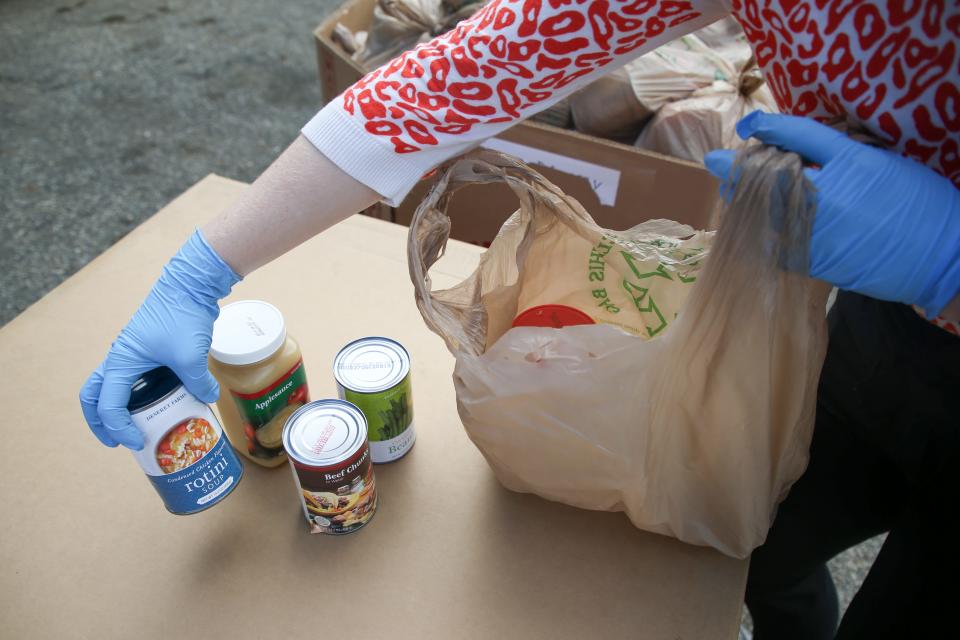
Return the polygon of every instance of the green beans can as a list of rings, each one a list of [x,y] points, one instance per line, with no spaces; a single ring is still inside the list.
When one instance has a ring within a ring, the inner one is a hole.
[[[414,445],[416,436],[414,428],[410,373],[411,364],[409,354],[399,342],[385,337],[367,337],[352,342],[341,349],[334,362],[334,373],[341,399],[349,401],[361,409],[368,422],[368,436],[372,462],[377,463],[391,462],[404,456]]]

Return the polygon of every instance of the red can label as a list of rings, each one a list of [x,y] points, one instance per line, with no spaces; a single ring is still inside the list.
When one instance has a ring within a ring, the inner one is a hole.
[[[365,443],[358,455],[338,465],[329,467],[312,467],[289,460],[301,490],[301,499],[304,513],[312,533],[322,533],[338,535],[349,533],[363,526],[372,518],[377,506],[377,497],[373,467],[371,463],[369,446]]]

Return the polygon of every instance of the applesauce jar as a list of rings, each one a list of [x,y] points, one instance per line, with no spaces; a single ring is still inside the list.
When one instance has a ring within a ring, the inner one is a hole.
[[[302,355],[298,344],[287,332],[283,316],[277,308],[265,301],[247,300],[224,305],[214,325],[209,362],[211,371],[221,385],[221,394],[217,404],[228,438],[238,450],[254,462],[267,467],[279,466],[287,460],[282,441],[283,427],[288,417],[310,400]]]

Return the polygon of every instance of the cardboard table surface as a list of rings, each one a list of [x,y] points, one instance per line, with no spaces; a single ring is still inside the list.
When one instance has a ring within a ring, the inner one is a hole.
[[[736,637],[747,563],[633,528],[623,514],[587,512],[503,490],[465,434],[457,416],[451,375],[454,359],[418,315],[406,266],[406,228],[357,215],[258,271],[235,288],[231,299],[258,298],[273,302],[284,312],[289,330],[301,342],[312,398],[335,397],[331,361],[341,345],[363,335],[389,335],[403,342],[411,353],[418,443],[406,459],[376,468],[380,507],[368,527],[344,537],[309,535],[288,466],[265,470],[249,463],[237,491],[212,509],[193,516],[170,516],[127,450],[103,448],[88,431],[78,408],[78,389],[142,299],[163,264],[193,230],[239,195],[246,185],[210,175],[0,331],[0,403],[8,417],[0,485],[0,636],[7,638],[311,638],[327,634],[355,638],[570,638],[711,639]],[[482,249],[453,241],[434,271],[434,286],[447,288],[470,273]]]

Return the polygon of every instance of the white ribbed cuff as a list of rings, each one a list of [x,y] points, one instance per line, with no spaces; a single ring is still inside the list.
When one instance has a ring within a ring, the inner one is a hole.
[[[432,168],[432,162],[422,166],[413,158],[425,159],[420,154],[402,155],[396,153],[390,143],[363,130],[354,119],[344,112],[336,99],[321,109],[301,130],[302,134],[323,154],[345,172],[381,195],[384,201],[391,206],[398,206],[423,175]]]

